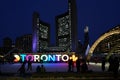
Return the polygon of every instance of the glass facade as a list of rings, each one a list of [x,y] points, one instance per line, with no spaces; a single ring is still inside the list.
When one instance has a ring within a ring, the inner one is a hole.
[[[78,40],[77,37],[77,20],[76,5],[76,1],[74,0],[68,0],[68,10],[63,14],[56,16],[56,42],[57,44],[55,45],[57,52],[60,48],[60,51],[62,50],[66,51],[68,50],[72,51],[76,51],[77,41]],[[33,18],[33,52],[40,52],[45,51],[46,47],[48,49],[50,34],[50,31],[49,24],[45,23],[46,22],[40,21],[40,19],[38,13],[34,13]],[[54,46],[49,46],[49,47],[53,47]],[[61,49],[62,46],[63,49]]]
[[[59,25],[58,32],[58,36],[70,35],[68,34],[70,33],[69,26],[69,15],[66,16],[59,19],[58,20],[58,27]]]
[[[39,48],[40,52],[43,51],[48,47],[49,43],[49,26],[46,25],[41,23],[40,21],[39,32]]]
[[[57,32],[56,38],[57,36],[56,42],[57,40],[57,45],[58,47],[62,47],[65,48],[65,51],[69,50],[70,51],[75,51],[76,53],[77,45],[77,40],[78,42],[77,35],[77,20],[76,5],[76,1],[74,0],[68,0],[68,8],[67,12],[64,13],[60,15],[56,16],[56,28],[57,26],[56,31],[57,31],[56,34]]]
[[[48,27],[44,25],[40,24],[39,33],[40,31],[40,37],[46,39],[48,38]]]
[[[63,47],[65,51],[68,49],[70,49],[70,42],[71,44],[70,39],[71,34],[70,33],[71,29],[69,23],[70,25],[70,17],[68,12],[67,12],[61,15],[56,17],[57,31],[56,29],[57,33],[57,36],[56,34],[57,40],[57,46],[59,47]]]
[[[40,20],[39,15],[38,13],[34,13],[33,16],[33,45],[32,43],[33,48],[33,52],[41,52],[47,47],[48,47],[50,35],[50,33],[49,29],[50,25]]]

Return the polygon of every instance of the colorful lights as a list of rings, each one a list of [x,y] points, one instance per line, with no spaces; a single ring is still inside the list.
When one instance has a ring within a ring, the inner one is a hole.
[[[74,55],[73,55],[69,58],[72,59],[74,61],[75,61],[79,58]]]
[[[15,59],[14,58],[14,62],[18,62],[20,60],[20,56],[18,55],[14,55]]]
[[[70,55],[64,54],[43,54],[39,55],[35,54],[21,54],[19,55],[15,54],[14,57],[15,57],[14,62],[19,62],[20,61],[24,62],[25,61],[29,61],[30,60],[32,62],[42,62],[40,61],[47,62],[66,62],[70,59],[73,59],[71,60],[75,61],[79,58],[74,55],[68,56]]]

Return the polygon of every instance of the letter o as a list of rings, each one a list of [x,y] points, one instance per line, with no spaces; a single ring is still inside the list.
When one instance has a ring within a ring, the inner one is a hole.
[[[69,56],[67,55],[62,55],[62,61],[64,61],[64,62],[69,60]],[[65,58],[66,56],[66,60]]]
[[[47,61],[48,60],[48,56],[46,55],[42,55],[40,59],[43,61]],[[44,58],[45,58],[45,59],[44,60]]]
[[[26,59],[28,62],[30,58],[30,61],[33,61],[34,60],[34,56],[32,55],[28,55],[27,54]]]

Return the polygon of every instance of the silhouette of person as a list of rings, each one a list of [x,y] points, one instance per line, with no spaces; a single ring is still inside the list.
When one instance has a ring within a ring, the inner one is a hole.
[[[32,59],[29,59],[28,61],[28,65],[27,72],[28,70],[32,71],[32,62],[30,60]]]
[[[81,72],[87,72],[88,71],[88,67],[86,63],[86,60],[84,59],[82,59],[82,62],[81,69],[82,67]]]
[[[105,57],[103,57],[102,60],[102,67],[101,65],[102,71],[105,71]]]
[[[41,67],[38,65],[36,69],[36,72],[39,73],[41,72]]]
[[[113,57],[111,55],[110,58],[108,60],[109,64],[109,68],[108,71],[113,71],[114,65],[113,67],[114,60],[113,62]]]
[[[70,59],[68,61],[68,72],[74,71],[73,70],[74,66],[73,61],[74,60]]]
[[[17,72],[20,72],[20,74],[22,77],[25,73],[25,64],[23,63],[20,68],[19,68]]]
[[[46,70],[44,66],[42,65],[41,64],[40,70],[42,73],[46,72]]]
[[[114,77],[118,77],[118,73],[119,65],[119,61],[118,57],[115,57],[113,61],[115,62],[112,63],[114,67],[113,69]]]
[[[76,66],[77,72],[80,72],[80,61],[79,57],[76,61]]]

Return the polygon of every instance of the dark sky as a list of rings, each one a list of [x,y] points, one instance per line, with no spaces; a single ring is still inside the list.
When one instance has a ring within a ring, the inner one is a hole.
[[[51,43],[55,43],[55,16],[56,16],[63,13],[67,11],[68,7],[67,0],[0,0],[0,45],[2,45],[2,39],[5,37],[11,37],[14,41],[16,37],[25,34],[31,34],[32,32],[32,15],[34,11],[38,11],[40,15],[41,20],[46,21],[44,22],[50,23],[51,27]],[[120,0],[75,0],[77,1],[78,27],[78,37],[83,43],[84,38],[83,34],[84,36],[83,30],[86,25],[89,26],[90,43],[93,43],[101,34],[119,24],[120,24]]]

